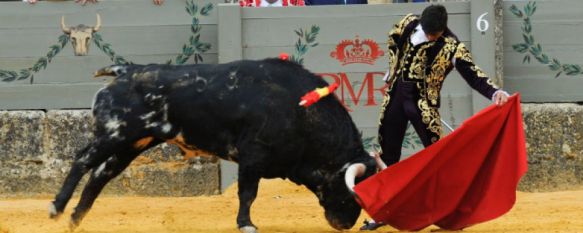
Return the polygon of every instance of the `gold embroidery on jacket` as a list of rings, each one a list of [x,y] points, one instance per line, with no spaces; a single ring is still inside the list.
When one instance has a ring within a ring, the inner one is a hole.
[[[451,57],[455,49],[456,44],[454,40],[449,37],[445,39],[445,44],[434,59],[431,67],[431,71],[425,81],[426,83],[426,97],[432,107],[437,107],[442,86],[447,71],[452,65],[451,61]]]
[[[458,59],[468,62],[472,64],[470,68],[475,74],[476,76],[480,78],[485,78],[489,80],[485,82],[494,88],[499,90],[499,86],[492,81],[494,80],[489,79],[488,76],[485,72],[476,65],[473,62],[473,60],[471,54],[468,49],[467,49],[463,43],[459,43],[455,54],[455,58]]]
[[[463,43],[459,43],[457,47],[456,52],[454,56],[457,59],[463,60],[469,62],[469,63],[473,63],[473,60],[471,54],[468,49],[467,49]]]
[[[412,14],[409,14],[403,18],[398,24],[394,25],[393,29],[388,33],[388,37],[387,46],[388,50],[390,51],[389,56],[391,64],[395,64],[392,60],[391,56],[396,56],[397,54],[397,48],[395,48],[396,44],[394,40],[393,36],[401,36],[406,26],[410,23],[417,18],[417,17]]]
[[[491,85],[492,87],[496,89],[500,89],[500,87],[495,83],[494,82],[492,79],[488,79],[487,82],[487,84]]]
[[[413,59],[409,68],[409,79],[420,80],[424,79],[425,77],[425,71],[427,60],[427,48],[429,48],[435,44],[431,42],[421,46],[417,51],[417,52],[413,58]]]
[[[395,71],[395,67],[397,60],[397,56],[394,51],[389,49],[388,52],[389,65],[390,71],[390,75],[392,75]]]
[[[382,127],[382,122],[384,118],[384,114],[386,109],[388,105],[390,100],[390,95],[389,97],[388,92],[384,97],[381,109],[379,115],[379,128]],[[382,134],[379,133],[377,137],[378,143],[381,144],[382,140]],[[380,153],[382,153],[382,146],[381,149]]]
[[[488,78],[488,76],[476,65],[474,65],[470,67],[471,70],[475,72],[477,77],[482,78]]]
[[[427,125],[427,129],[440,137],[441,133],[441,127],[440,116],[437,108],[440,94],[440,91],[447,72],[452,66],[451,59],[456,48],[456,41],[448,36],[445,40],[445,44],[435,57],[433,62],[431,65],[431,71],[424,80],[424,86],[419,89],[421,93],[425,93],[418,102],[418,108],[420,109],[422,117],[422,122]],[[432,137],[432,142],[436,141],[440,138]]]
[[[400,36],[403,32],[406,26],[414,20],[418,18],[415,15],[411,14],[407,14],[399,23],[394,25],[393,29],[389,32],[389,37],[390,39],[391,35],[395,35]]]
[[[421,111],[422,122],[427,125],[427,129],[436,134],[437,135],[441,135],[441,127],[440,116],[437,108],[431,107],[430,107],[425,99],[421,98],[418,102],[418,107]]]
[[[401,52],[396,46],[396,42],[392,36],[401,36],[406,26],[410,24],[410,23],[418,18],[412,14],[408,14],[397,24],[393,28],[388,34],[387,48],[388,52],[389,67],[390,73],[387,82],[391,83],[391,86],[389,86],[389,91],[392,87],[392,83],[394,83],[394,79],[399,67],[396,67],[397,62],[399,54],[407,50],[407,43],[405,43],[405,48]]]
[[[390,96],[387,94],[386,94],[383,99],[383,102],[381,106],[381,109],[379,117],[379,125],[381,125],[384,118],[384,113],[388,105],[390,100]]]

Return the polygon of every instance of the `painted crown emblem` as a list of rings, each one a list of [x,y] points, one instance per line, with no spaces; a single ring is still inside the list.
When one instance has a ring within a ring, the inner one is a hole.
[[[355,63],[363,63],[371,65],[375,63],[378,58],[384,55],[384,51],[380,50],[378,44],[374,41],[370,39],[360,40],[358,36],[353,40],[343,40],[336,46],[336,50],[331,53],[330,56],[339,60],[342,65],[345,65]]]

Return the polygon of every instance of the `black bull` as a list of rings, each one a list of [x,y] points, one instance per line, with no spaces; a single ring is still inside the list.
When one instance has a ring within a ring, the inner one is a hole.
[[[143,151],[166,141],[174,141],[184,151],[199,149],[238,163],[239,208],[237,223],[242,232],[255,232],[256,228],[250,220],[250,207],[256,196],[260,178],[286,178],[298,184],[304,185],[318,197],[320,205],[325,209],[325,216],[331,226],[337,229],[347,229],[352,227],[360,214],[360,208],[345,183],[345,174],[350,165],[359,165],[357,177],[356,182],[371,175],[374,171],[375,163],[364,150],[359,132],[343,105],[332,94],[307,108],[298,106],[301,96],[310,91],[328,85],[321,78],[295,63],[276,59],[267,59],[260,61],[238,61],[226,64],[173,66],[169,65],[129,65],[105,67],[97,72],[96,76],[108,75],[116,77],[96,94],[93,106],[94,124],[93,128],[94,140],[78,153],[61,189],[50,206],[50,216],[56,219],[62,212],[83,175],[91,170],[91,176],[71,217],[71,227],[76,227],[91,207],[104,186],[113,178],[119,174]],[[350,171],[351,178],[354,184],[355,175]]]

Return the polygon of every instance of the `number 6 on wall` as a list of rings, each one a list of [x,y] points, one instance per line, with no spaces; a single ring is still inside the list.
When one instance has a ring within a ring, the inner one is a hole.
[[[486,12],[482,14],[477,18],[476,24],[476,28],[481,32],[484,33],[488,30],[489,26],[489,22],[485,19],[484,19],[488,14],[488,12]]]

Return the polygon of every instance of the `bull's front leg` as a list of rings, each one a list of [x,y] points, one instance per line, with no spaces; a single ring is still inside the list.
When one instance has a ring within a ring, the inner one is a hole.
[[[112,156],[106,161],[101,164],[97,167],[93,169],[93,172],[84,189],[81,195],[78,205],[74,208],[74,212],[71,214],[70,229],[73,230],[77,227],[92,206],[94,202],[105,186],[110,181],[118,175],[129,166],[130,163],[139,155],[140,151],[130,151],[128,152],[122,152],[116,155]]]
[[[237,218],[237,222],[239,230],[243,233],[257,233],[257,227],[251,222],[250,213],[250,209],[252,204],[257,196],[258,186],[260,178],[259,174],[257,173],[257,169],[251,166],[240,165],[239,166],[238,188],[239,204],[239,209]]]
[[[88,171],[106,160],[109,154],[109,148],[107,143],[94,142],[82,150],[77,154],[70,170],[59,192],[56,196],[54,201],[49,206],[49,214],[50,218],[56,219],[62,214],[64,209],[71,197],[76,187],[81,179]]]

